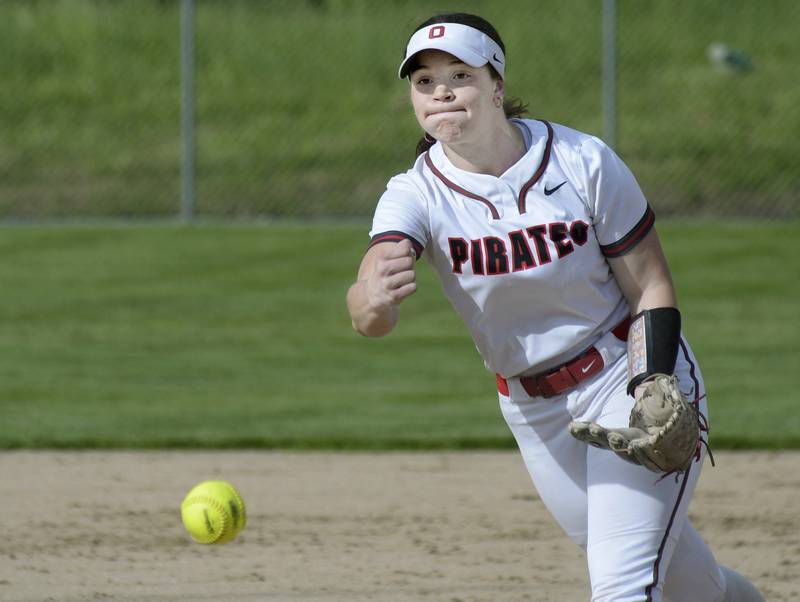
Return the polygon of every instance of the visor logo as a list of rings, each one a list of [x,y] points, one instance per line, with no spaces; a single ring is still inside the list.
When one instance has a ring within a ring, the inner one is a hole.
[[[437,38],[444,37],[445,31],[445,27],[440,25],[432,27],[429,31],[429,39],[433,39]]]

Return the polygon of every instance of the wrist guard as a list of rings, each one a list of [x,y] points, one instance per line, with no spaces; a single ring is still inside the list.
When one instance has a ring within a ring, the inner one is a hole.
[[[632,396],[636,386],[654,374],[673,375],[680,340],[681,324],[680,312],[676,308],[666,307],[645,310],[635,316],[631,322],[628,338],[628,394]]]

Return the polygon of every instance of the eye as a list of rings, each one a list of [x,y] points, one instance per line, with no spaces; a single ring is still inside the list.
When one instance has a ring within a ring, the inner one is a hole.
[[[430,77],[425,76],[421,76],[415,79],[415,85],[420,86],[422,86],[429,85],[432,81]]]
[[[456,80],[464,80],[468,79],[471,75],[467,72],[456,72],[453,77]]]

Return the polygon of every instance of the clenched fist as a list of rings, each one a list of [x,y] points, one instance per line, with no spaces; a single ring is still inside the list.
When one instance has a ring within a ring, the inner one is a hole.
[[[348,291],[347,302],[353,325],[357,331],[367,336],[383,336],[393,329],[398,319],[398,305],[405,299],[416,291],[415,253],[410,240],[403,240],[399,243],[389,242],[379,243],[368,250],[361,262],[357,280]]]
[[[416,291],[416,275],[414,266],[416,259],[416,255],[410,241],[404,240],[398,243],[385,243],[376,247],[377,253],[371,272],[367,278],[367,293],[370,305],[377,308],[400,304],[403,300]]]

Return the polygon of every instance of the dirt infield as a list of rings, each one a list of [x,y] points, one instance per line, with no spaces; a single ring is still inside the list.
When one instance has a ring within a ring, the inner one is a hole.
[[[589,600],[583,553],[566,539],[539,501],[518,455],[513,452],[348,454],[255,452],[124,452],[102,453],[0,452],[0,485],[4,502],[0,543],[0,601],[86,601],[269,600],[477,602]],[[799,453],[716,453],[716,469],[707,464],[689,514],[722,562],[751,576],[771,602],[800,600],[800,512]],[[177,509],[183,496],[198,480],[223,477],[237,484],[248,506],[248,529],[227,547],[192,544],[181,527]]]

